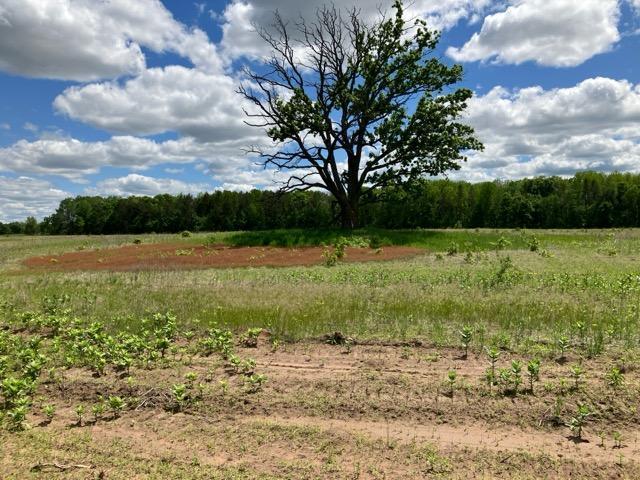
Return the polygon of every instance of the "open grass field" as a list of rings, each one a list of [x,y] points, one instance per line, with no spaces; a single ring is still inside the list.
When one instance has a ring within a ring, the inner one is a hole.
[[[252,478],[387,478],[640,478],[640,230],[592,231],[420,231],[358,231],[351,235],[329,230],[93,237],[0,237],[0,478]]]

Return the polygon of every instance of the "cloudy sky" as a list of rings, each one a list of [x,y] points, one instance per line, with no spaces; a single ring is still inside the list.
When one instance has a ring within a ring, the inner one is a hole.
[[[273,174],[255,165],[256,159],[243,155],[242,146],[263,142],[262,133],[243,124],[242,101],[235,93],[241,64],[260,61],[265,52],[251,25],[267,21],[276,9],[286,16],[310,15],[324,0],[0,0],[0,222],[49,215],[63,197],[80,194],[118,195],[197,192],[219,188],[242,190],[272,186]],[[407,16],[420,16],[444,33],[438,53],[444,62],[464,64],[466,85],[477,93],[466,115],[486,147],[486,152],[474,155],[455,177],[474,181],[542,175],[569,175],[579,170],[640,171],[640,0],[412,0]],[[365,16],[373,16],[385,0],[348,0],[339,4],[357,4]]]

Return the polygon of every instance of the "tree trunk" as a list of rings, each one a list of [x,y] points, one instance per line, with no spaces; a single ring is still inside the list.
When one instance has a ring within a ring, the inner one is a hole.
[[[341,211],[341,224],[342,228],[347,229],[352,229],[357,228],[359,219],[358,205],[353,205],[348,202],[340,205]]]

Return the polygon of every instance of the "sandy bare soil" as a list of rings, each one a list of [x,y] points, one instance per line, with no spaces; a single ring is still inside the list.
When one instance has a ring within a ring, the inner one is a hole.
[[[613,393],[597,373],[591,373],[576,390],[565,382],[571,357],[566,362],[543,361],[540,380],[531,393],[524,384],[516,395],[505,395],[482,382],[488,362],[478,351],[464,360],[458,350],[418,346],[380,345],[329,345],[316,342],[274,346],[262,336],[257,348],[239,348],[238,355],[256,359],[255,370],[269,379],[259,391],[248,394],[238,375],[231,374],[217,358],[177,354],[167,360],[164,368],[134,369],[131,381],[113,372],[97,379],[84,369],[60,371],[61,379],[42,383],[40,393],[57,406],[57,415],[50,424],[36,411],[28,421],[34,428],[2,439],[0,478],[20,478],[38,464],[53,463],[69,467],[59,478],[569,478],[640,478],[640,429],[637,408],[623,409],[623,405],[637,405],[639,377],[633,365],[626,367],[626,387]],[[127,399],[127,408],[119,418],[86,418],[80,426],[73,409],[80,403],[87,406],[112,393]],[[170,386],[184,382],[186,373],[195,373],[202,397],[177,413],[171,407]],[[585,425],[583,441],[574,440],[564,422],[584,396],[598,409]],[[612,358],[584,361],[587,372],[604,372]],[[47,465],[35,477],[48,478],[60,468]],[[446,380],[448,370],[458,372],[453,392]],[[519,357],[503,352],[501,365]],[[555,410],[557,398],[562,397],[562,406]],[[623,440],[615,443],[614,432]]]

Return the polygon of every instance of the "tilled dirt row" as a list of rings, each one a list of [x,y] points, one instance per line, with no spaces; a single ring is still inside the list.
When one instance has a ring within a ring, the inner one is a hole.
[[[43,455],[64,452],[65,461],[79,461],[80,449],[66,444],[84,435],[87,456],[103,462],[103,478],[123,478],[116,462],[100,458],[100,454],[126,445],[127,454],[143,464],[164,459],[174,468],[188,468],[194,460],[204,470],[224,478],[417,478],[437,476],[448,478],[568,478],[635,478],[639,477],[640,433],[638,410],[639,372],[624,364],[624,385],[614,390],[605,382],[609,365],[625,363],[615,355],[580,362],[586,373],[578,383],[570,377],[569,368],[581,360],[571,356],[562,363],[543,359],[540,378],[531,393],[525,378],[516,393],[505,393],[499,385],[489,387],[484,377],[489,364],[484,355],[473,352],[464,360],[460,351],[417,347],[339,346],[303,343],[283,346],[272,352],[268,342],[256,348],[239,349],[238,355],[256,359],[256,372],[267,376],[266,384],[254,394],[248,392],[241,376],[231,374],[217,357],[170,358],[164,368],[134,369],[129,380],[112,374],[96,379],[83,369],[66,370],[59,380],[42,383],[39,394],[58,405],[57,417],[48,425],[40,413],[29,419],[35,428],[8,438],[8,449],[15,452],[22,438],[47,434],[57,439]],[[80,427],[73,409],[80,403],[89,406],[103,396],[118,394],[127,400],[127,409],[120,418],[87,419]],[[172,384],[184,383],[187,373],[196,373],[198,398],[177,412],[170,393]],[[588,403],[594,411],[585,424],[583,439],[573,438],[566,426],[578,403]],[[528,360],[503,351],[498,365],[508,365],[512,359]],[[457,373],[454,386],[448,380],[449,370]]]

